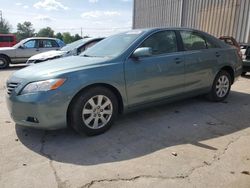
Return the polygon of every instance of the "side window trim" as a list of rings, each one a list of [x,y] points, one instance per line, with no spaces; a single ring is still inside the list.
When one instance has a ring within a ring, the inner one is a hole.
[[[183,52],[184,50],[185,52],[184,45],[180,32],[180,30],[175,30],[176,36],[177,38],[178,50]]]
[[[43,45],[43,43],[41,39],[38,39],[37,42],[37,48],[44,48]],[[42,44],[42,47],[40,47],[40,44]]]

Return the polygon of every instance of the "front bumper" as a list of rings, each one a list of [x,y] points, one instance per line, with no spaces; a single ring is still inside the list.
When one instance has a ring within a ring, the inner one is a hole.
[[[14,121],[18,125],[35,128],[51,130],[65,128],[67,127],[67,110],[69,102],[67,100],[64,96],[62,92],[48,91],[50,92],[43,92],[34,94],[18,95],[14,92],[10,95],[6,95],[7,101],[7,105],[11,116]]]

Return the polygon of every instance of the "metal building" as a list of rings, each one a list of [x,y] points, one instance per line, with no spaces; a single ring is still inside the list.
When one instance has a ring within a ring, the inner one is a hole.
[[[173,26],[180,27],[184,27],[195,28],[209,33],[217,37],[225,35],[233,36],[239,42],[250,42],[250,0],[134,0],[133,24],[133,28],[163,27]]]

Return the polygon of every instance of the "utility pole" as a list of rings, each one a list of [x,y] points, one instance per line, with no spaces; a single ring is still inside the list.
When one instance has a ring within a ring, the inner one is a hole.
[[[0,11],[0,22],[2,23],[3,22],[2,11],[1,9]]]
[[[82,38],[83,31],[82,30],[82,26],[81,28],[81,36]]]

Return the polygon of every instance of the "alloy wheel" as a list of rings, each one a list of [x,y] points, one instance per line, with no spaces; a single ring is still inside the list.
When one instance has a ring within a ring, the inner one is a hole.
[[[113,112],[113,106],[111,100],[107,97],[103,95],[98,95],[89,99],[84,106],[83,110],[82,111],[82,118],[86,126],[92,129],[99,129],[105,126],[110,120],[112,116]]]
[[[226,96],[230,87],[230,83],[229,79],[226,75],[222,75],[222,77],[221,75],[217,81],[216,86],[216,95],[221,98],[222,98]]]

